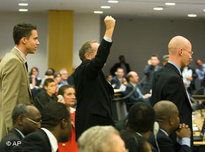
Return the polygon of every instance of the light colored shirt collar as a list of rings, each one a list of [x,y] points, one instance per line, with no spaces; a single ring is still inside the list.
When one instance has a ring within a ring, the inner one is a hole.
[[[160,128],[160,129],[165,135],[169,136],[167,132],[164,130]]]
[[[25,137],[23,133],[19,130],[17,128],[13,128],[22,136],[23,139]]]
[[[58,148],[57,140],[53,134],[47,129],[45,128],[41,128],[47,135],[48,136],[51,147],[51,152],[56,152]]]
[[[25,64],[27,61],[25,54],[22,52],[16,47],[14,47],[20,54],[24,61]]]
[[[136,87],[136,84],[130,82],[130,84],[134,87]]]
[[[170,61],[167,62],[169,63],[176,67],[180,74],[182,75],[180,68],[174,63]]]

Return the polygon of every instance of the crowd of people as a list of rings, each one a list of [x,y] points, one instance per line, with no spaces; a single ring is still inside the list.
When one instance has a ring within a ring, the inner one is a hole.
[[[37,67],[33,67],[28,74],[27,57],[28,54],[34,54],[39,44],[38,37],[37,28],[30,24],[18,24],[14,26],[13,35],[15,46],[11,51],[4,56],[0,63],[0,152],[28,152],[32,151],[41,152],[100,152],[160,152],[175,152],[182,151],[191,152],[193,144],[192,127],[192,118],[193,102],[189,96],[196,91],[195,80],[198,79],[201,81],[201,92],[204,93],[205,71],[205,66],[200,59],[196,60],[197,70],[190,66],[193,52],[191,42],[183,36],[176,36],[172,38],[168,44],[169,55],[163,56],[162,66],[157,55],[152,55],[148,61],[144,69],[144,77],[140,80],[136,71],[131,70],[123,55],[119,56],[119,63],[116,63],[110,70],[110,75],[105,76],[102,70],[111,50],[113,33],[115,28],[115,19],[110,16],[106,16],[104,20],[105,26],[105,34],[100,44],[96,41],[88,41],[83,44],[79,51],[79,56],[82,62],[79,66],[73,69],[73,73],[69,76],[66,69],[61,69],[58,73],[51,67],[45,73],[45,77],[41,79],[39,76],[39,71]],[[113,117],[112,99],[114,94],[114,89],[121,90],[129,114],[123,119],[120,127],[116,127],[116,123]]]

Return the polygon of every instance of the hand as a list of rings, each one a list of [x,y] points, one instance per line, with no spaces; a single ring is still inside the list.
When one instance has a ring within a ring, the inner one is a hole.
[[[105,36],[111,39],[112,39],[112,35],[114,30],[116,20],[112,17],[110,16],[106,16],[104,20],[104,21],[106,28]]]
[[[145,99],[146,99],[152,96],[150,95],[152,94],[147,93],[149,94],[146,94],[142,97]]]
[[[176,134],[180,139],[185,137],[190,138],[191,136],[191,131],[189,127],[187,127],[189,126],[185,124],[181,124],[180,123],[179,128],[176,132]]]
[[[187,80],[192,81],[192,77],[190,76],[191,77],[187,77]]]

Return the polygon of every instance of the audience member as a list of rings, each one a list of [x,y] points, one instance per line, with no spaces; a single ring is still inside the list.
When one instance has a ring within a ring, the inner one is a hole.
[[[38,88],[39,87],[41,82],[41,78],[37,76],[39,75],[39,71],[37,67],[32,67],[30,72],[29,75],[30,88],[32,89],[37,87]]]
[[[179,114],[178,110],[176,106],[173,102],[167,101],[160,101],[155,104],[153,108],[154,108],[156,116],[156,120],[159,124],[159,126],[160,128],[156,138],[152,135],[151,136],[149,140],[152,145],[157,148],[157,147],[156,143],[158,143],[158,146],[160,150],[160,152],[186,152],[191,152],[190,146],[190,142],[191,132],[189,127],[185,124],[179,124],[180,122],[179,118]],[[178,139],[178,140],[179,146],[178,144],[179,149],[175,149],[174,142],[169,136],[169,135],[174,132],[176,132]],[[156,140],[157,140],[157,142],[155,141]]]
[[[41,112],[44,106],[50,102],[56,101],[58,100],[55,94],[57,89],[57,86],[55,81],[53,80],[55,79],[51,79],[49,78],[47,79],[46,79],[44,83],[43,90],[41,90],[41,92],[37,94],[37,95],[34,99],[34,104],[39,110]]]
[[[120,89],[121,91],[125,91],[126,87],[126,80],[124,76],[124,72],[123,68],[117,68],[116,74],[117,75],[113,77],[111,83],[113,88],[116,89]],[[125,85],[124,83],[125,81]]]
[[[120,55],[119,58],[119,63],[114,64],[114,65],[110,70],[110,74],[113,76],[115,76],[115,71],[116,73],[117,68],[123,68],[125,76],[126,75],[127,75],[129,71],[130,73],[130,67],[128,63],[127,64],[124,56],[125,55]]]
[[[112,118],[112,108],[111,106],[112,102],[113,88],[105,79],[102,69],[107,59],[109,54],[112,41],[112,37],[115,25],[115,19],[110,16],[106,16],[104,20],[106,28],[105,34],[103,39],[100,45],[95,41],[88,41],[83,44],[79,52],[79,55],[82,62],[76,70],[74,74],[74,82],[76,90],[77,104],[75,124],[76,126],[76,138],[78,138],[81,134],[83,132],[90,127],[97,125],[114,125],[114,122]]]
[[[192,58],[192,46],[189,40],[181,36],[174,36],[170,41],[168,45],[169,55],[169,60],[165,67],[158,71],[154,74],[152,89],[152,93],[151,102],[153,106],[156,103],[161,100],[169,100],[176,104],[177,108],[178,107],[180,119],[181,123],[186,123],[191,129],[192,127],[192,105],[188,95],[188,93],[185,89],[181,74],[180,68],[186,66],[188,66]]]
[[[42,128],[35,132],[28,135],[22,140],[22,144],[17,147],[13,148],[13,152],[56,152],[58,151],[58,146],[57,142],[65,142],[69,140],[71,127],[70,119],[70,115],[65,105],[61,103],[55,102],[49,102],[44,108],[41,113],[42,115]]]
[[[49,70],[48,69],[45,73],[45,75],[41,82],[41,85],[39,86],[43,87],[45,80],[49,78],[52,79],[54,79],[54,75],[53,71]]]
[[[14,146],[18,146],[21,144],[21,140],[27,135],[32,132],[36,131],[40,128],[41,124],[41,115],[38,109],[32,105],[28,104],[18,104],[14,109],[12,113],[12,116],[13,128],[7,135],[3,137],[0,143],[0,151],[3,152],[10,152],[11,150]]]
[[[54,79],[59,89],[59,86],[61,82],[61,76],[60,72],[55,72],[54,75]]]
[[[122,130],[120,133],[121,138],[122,138],[125,143],[125,147],[127,148],[129,152],[152,152],[151,146],[147,140],[145,139],[146,138],[137,134],[136,133],[135,131],[131,130]]]
[[[198,60],[197,58],[196,63],[198,67],[196,68],[196,72],[198,76],[198,78],[201,82],[200,86],[201,84],[201,87],[205,87],[205,65],[199,58]]]
[[[3,58],[0,65],[0,110],[0,139],[7,134],[9,130],[11,130],[12,126],[12,122],[11,115],[12,111],[17,104],[22,103],[31,103],[32,101],[32,96],[29,84],[28,75],[28,69],[26,56],[29,54],[34,54],[36,51],[38,45],[40,44],[38,40],[38,34],[35,26],[34,26],[30,24],[18,24],[14,26],[13,31],[13,38],[15,43],[15,47],[10,51],[12,52],[7,53]]]
[[[90,128],[83,133],[78,140],[79,150],[79,152],[127,152],[126,148],[125,150],[125,145],[119,134],[119,132],[111,126],[95,126]]]
[[[169,59],[169,55],[164,55],[162,58],[162,65],[165,66]]]
[[[68,85],[67,78],[68,80],[68,71],[66,69],[62,69],[60,70],[61,78],[61,83],[59,84],[59,88],[64,85]]]
[[[112,77],[113,79],[112,75],[107,75],[106,78],[107,82],[111,85]]]
[[[138,102],[144,102],[150,104],[149,97],[150,99],[151,94],[146,93],[138,82],[139,82],[139,78],[137,73],[133,71],[130,71],[127,76],[129,82],[126,88],[126,91],[124,93],[125,97],[126,95],[127,97],[126,103],[128,111],[130,107],[134,104]]]
[[[71,86],[66,85],[62,86],[59,90],[58,94],[62,96],[63,96],[63,100],[59,102],[61,102],[65,104],[67,108],[70,113],[71,117],[71,124],[72,126],[71,137],[70,141],[69,141],[65,143],[58,143],[59,151],[60,152],[69,152],[67,151],[73,152],[77,152],[78,150],[77,143],[75,139],[76,135],[75,134],[75,113],[76,109],[71,106],[74,106],[75,104],[75,99],[76,101],[75,92],[75,88],[72,86]]]
[[[160,61],[159,62],[158,56],[154,55],[152,55],[148,63],[148,65],[146,65],[144,69],[145,79],[143,83],[143,87],[146,92],[149,93],[150,93],[150,91],[152,87],[152,80],[154,72],[159,70],[160,68],[161,70],[161,66],[159,65]]]

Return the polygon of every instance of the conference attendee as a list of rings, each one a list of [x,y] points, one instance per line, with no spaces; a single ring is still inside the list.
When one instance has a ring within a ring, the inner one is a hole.
[[[44,106],[50,102],[53,102],[58,100],[58,98],[56,96],[57,85],[54,79],[51,79],[49,78],[45,80],[43,88],[40,93],[38,93],[34,99],[34,104],[38,109],[41,112]]]
[[[21,140],[27,135],[32,132],[34,132],[41,128],[41,115],[38,109],[34,106],[30,104],[18,104],[18,106],[17,104],[12,112],[12,116],[13,128],[7,135],[3,137],[0,143],[0,151],[3,152],[10,152],[13,147],[18,146],[21,144]]]
[[[32,89],[35,88],[39,88],[41,82],[41,78],[39,76],[39,71],[37,67],[32,67],[30,72],[29,75],[30,88]]]
[[[51,78],[49,79],[54,79],[54,74],[52,70],[50,69],[48,69],[45,73],[45,75],[41,82],[41,83],[40,87],[43,88],[44,83],[46,79]]]
[[[196,62],[197,65],[196,72],[198,76],[198,78],[200,81],[200,85],[201,87],[205,87],[205,64],[199,59],[197,59]]]
[[[157,134],[156,139],[152,134],[149,140],[152,145],[157,148],[158,147],[160,151],[161,152],[191,152],[190,143],[191,132],[189,127],[185,124],[180,124],[179,113],[178,109],[174,103],[170,101],[164,101],[166,100],[158,102],[153,106],[156,116],[156,121],[158,122],[159,126],[159,131]],[[178,139],[178,146],[177,150],[174,145],[174,141],[169,137],[171,133],[176,132]],[[157,147],[156,142],[158,145]]]
[[[127,75],[128,82],[129,82],[124,93],[123,92],[124,96],[127,96],[126,103],[128,111],[130,107],[134,104],[138,102],[144,102],[148,104],[150,104],[149,97],[150,99],[151,94],[147,93],[146,94],[146,90],[145,92],[143,88],[138,82],[139,82],[139,78],[138,74],[134,71],[130,71]]]
[[[100,45],[95,41],[88,41],[83,44],[79,51],[79,55],[82,62],[77,68],[74,74],[74,82],[76,90],[77,105],[76,112],[75,127],[76,125],[76,138],[78,138],[84,131],[90,127],[97,125],[114,125],[114,122],[112,118],[112,109],[111,105],[112,101],[113,89],[112,87],[105,79],[102,69],[108,57],[112,43],[112,37],[115,25],[115,19],[110,16],[106,16],[104,20],[106,28],[105,34],[103,39]]]
[[[13,37],[15,44],[14,48],[8,53],[4,56],[1,62],[0,67],[0,110],[0,139],[7,134],[8,134],[9,129],[10,131],[12,127],[12,122],[11,115],[12,111],[17,104],[22,103],[32,103],[32,96],[30,88],[30,86],[28,78],[28,69],[26,56],[29,54],[34,54],[36,51],[38,45],[40,44],[38,40],[38,34],[35,26],[34,26],[30,24],[18,24],[14,26],[13,31]]]
[[[128,83],[125,82],[126,80],[124,76],[124,72],[123,68],[117,68],[116,74],[117,75],[113,77],[111,81],[111,83],[114,89],[120,89],[121,91],[125,91],[126,87],[126,84]]]
[[[60,95],[64,98],[58,102],[61,102],[65,104],[67,108],[70,113],[71,117],[72,130],[71,131],[71,137],[69,141],[64,143],[58,143],[59,152],[69,152],[67,151],[73,152],[77,152],[78,150],[77,141],[76,143],[75,136],[76,138],[75,131],[75,113],[76,109],[72,107],[75,105],[76,98],[75,95],[75,88],[73,86],[65,85],[61,87],[58,92],[58,95]]]
[[[70,136],[71,125],[70,120],[70,115],[65,105],[61,103],[57,102],[49,102],[43,109],[41,113],[42,115],[42,120],[41,129],[35,132],[28,135],[24,138],[19,146],[12,149],[13,152],[57,152],[58,150],[58,142],[65,142],[69,140]]]
[[[180,121],[181,123],[185,123],[186,124],[191,128],[192,128],[192,105],[188,95],[188,93],[185,89],[180,69],[181,67],[188,66],[192,58],[192,46],[189,40],[184,37],[180,36],[174,36],[170,41],[168,45],[169,55],[169,60],[167,64],[160,70],[155,73],[154,75],[152,89],[152,93],[151,102],[153,106],[156,103],[161,100],[167,100],[171,101],[176,104],[177,107],[179,111]]]
[[[58,87],[58,89],[61,81],[61,76],[60,72],[55,72],[54,75],[54,79]]]
[[[126,148],[125,150],[125,145],[119,134],[119,133],[114,127],[110,126],[95,126],[90,128],[83,133],[78,140],[79,150],[79,152],[127,152]]]
[[[159,71],[157,70],[161,69],[161,66],[159,65],[160,61],[159,62],[158,56],[154,55],[152,55],[148,63],[149,64],[145,66],[144,71],[145,79],[143,83],[143,87],[146,92],[149,93],[150,93],[150,91],[152,87],[152,80],[154,72]]]
[[[169,55],[165,54],[167,55],[163,55],[162,60],[162,65],[165,66],[169,59]]]
[[[68,71],[65,69],[61,69],[60,71],[61,77],[61,81],[58,87],[60,88],[60,87],[64,85],[68,85],[67,78],[68,80]]]

